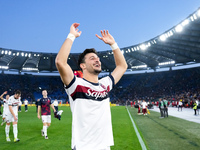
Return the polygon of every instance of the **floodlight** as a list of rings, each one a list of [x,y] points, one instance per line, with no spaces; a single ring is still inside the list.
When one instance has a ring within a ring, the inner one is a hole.
[[[167,40],[166,39],[166,38],[165,34],[164,34],[160,36],[160,40],[163,41]]]
[[[135,51],[133,50],[135,49],[131,48],[132,51]]]
[[[196,14],[193,14],[193,17],[196,21],[197,18]]]
[[[177,25],[175,28],[176,32],[181,32],[183,29],[182,25]]]
[[[141,44],[143,45],[140,45],[141,50],[145,50],[146,48],[145,44]]]
[[[188,23],[189,25],[189,20],[187,19],[185,20],[180,24],[183,26],[187,25]]]
[[[200,8],[197,12],[197,16],[199,16],[200,18]]]
[[[192,16],[190,17],[191,21],[194,21],[194,17]]]

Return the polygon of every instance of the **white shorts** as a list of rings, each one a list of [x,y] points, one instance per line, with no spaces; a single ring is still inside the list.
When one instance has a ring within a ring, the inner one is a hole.
[[[42,115],[42,122],[45,123],[51,123],[51,115]]]
[[[18,113],[17,116],[16,114],[17,120],[14,120],[14,118],[12,114],[10,114],[5,117],[6,119],[6,123],[17,122],[18,122]]]
[[[6,118],[7,116],[5,112],[3,112],[3,118]]]

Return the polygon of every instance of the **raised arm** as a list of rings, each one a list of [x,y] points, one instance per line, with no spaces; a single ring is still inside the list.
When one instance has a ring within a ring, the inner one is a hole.
[[[66,85],[68,85],[72,80],[74,76],[73,72],[71,68],[68,64],[67,62],[74,39],[80,36],[81,35],[81,31],[78,32],[78,26],[81,24],[77,23],[73,23],[70,28],[70,32],[67,38],[64,42],[60,49],[59,53],[58,53],[55,61],[56,65],[57,68],[60,74],[62,82]]]
[[[38,117],[37,115],[38,119],[42,118],[40,116],[41,109],[41,105],[38,105]]]
[[[103,41],[105,42],[103,43],[109,44],[111,47],[112,48],[115,61],[116,67],[112,73],[112,77],[113,76],[115,80],[115,84],[117,84],[117,83],[121,78],[127,69],[127,64],[124,57],[122,53],[117,45],[117,44],[112,36],[109,32],[104,30],[105,31],[101,31],[102,38],[101,36],[100,38],[100,36],[96,34],[97,37]]]
[[[7,92],[6,90],[0,97],[1,100],[3,100],[3,96],[8,93]]]

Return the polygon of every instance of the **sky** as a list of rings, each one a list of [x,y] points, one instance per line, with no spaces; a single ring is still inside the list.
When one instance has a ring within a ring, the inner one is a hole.
[[[23,51],[41,52],[50,53],[58,53],[59,49],[66,38],[69,32],[70,27],[72,23],[76,22],[80,23],[79,30],[82,31],[82,35],[76,39],[72,46],[71,53],[79,53],[88,48],[94,48],[98,51],[110,50],[110,47],[97,38],[94,34],[100,34],[100,30],[109,30],[110,34],[114,37],[120,48],[136,45],[149,40],[163,33],[181,22],[200,7],[200,0],[120,0],[56,0],[0,0],[0,48],[4,48]]]

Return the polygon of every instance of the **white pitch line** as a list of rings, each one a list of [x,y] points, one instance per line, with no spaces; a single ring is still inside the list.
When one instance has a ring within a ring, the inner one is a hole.
[[[144,142],[141,137],[139,132],[138,131],[138,130],[134,122],[134,120],[133,120],[131,115],[127,107],[126,106],[127,110],[127,111],[131,120],[135,131],[139,141],[142,148],[142,150],[147,150],[146,146],[145,146]]]

